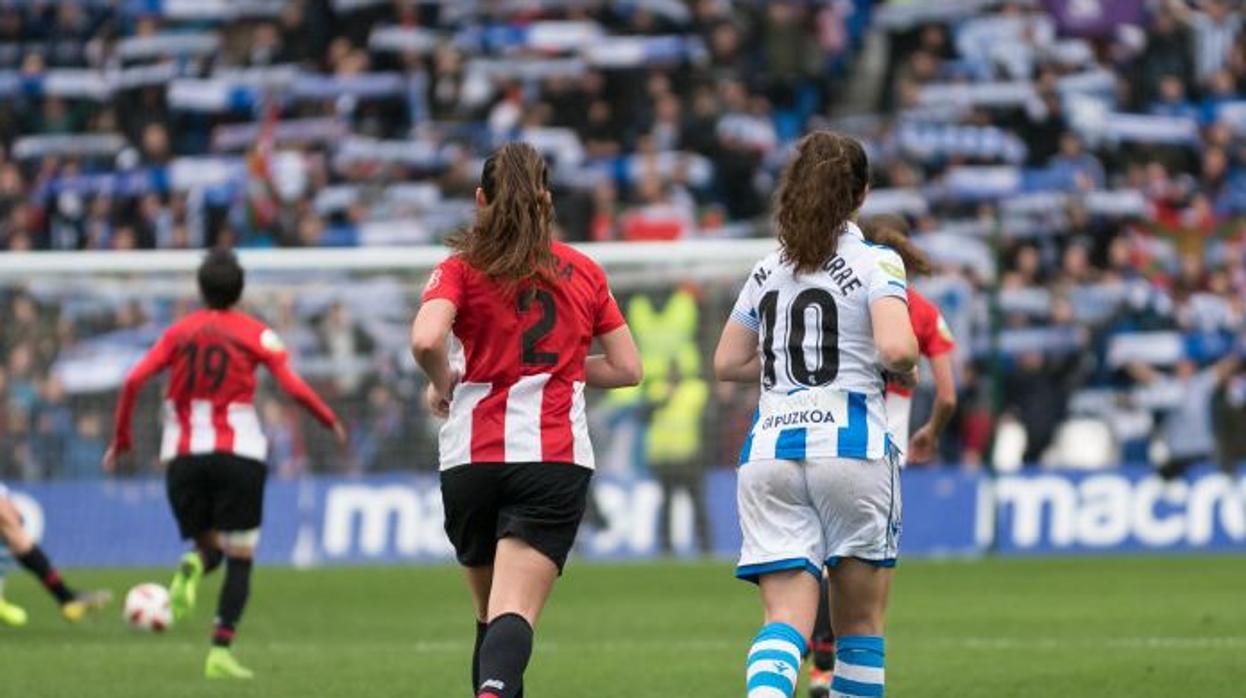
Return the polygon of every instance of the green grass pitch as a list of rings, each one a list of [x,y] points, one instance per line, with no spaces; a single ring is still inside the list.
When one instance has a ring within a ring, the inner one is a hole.
[[[1089,559],[990,560],[971,562],[904,562],[898,570],[888,633],[888,696],[1114,698],[1246,696],[1246,556]],[[38,589],[18,571],[10,577],[8,596],[33,612],[32,625],[22,630],[0,629],[0,695],[18,698],[245,697],[349,698],[469,696],[467,665],[474,630],[467,596],[456,569],[407,567],[315,570],[259,569],[238,642],[239,656],[260,674],[252,684],[226,686],[199,678],[219,575],[206,585],[197,614],[162,636],[137,634],[123,625],[117,608],[77,628],[64,625]],[[724,563],[603,565],[572,563],[540,625],[527,684],[528,698],[665,698],[742,696],[744,653],[760,621],[759,604],[753,587],[733,580]],[[136,582],[167,579],[164,571],[71,571],[75,583],[110,586],[119,594]]]

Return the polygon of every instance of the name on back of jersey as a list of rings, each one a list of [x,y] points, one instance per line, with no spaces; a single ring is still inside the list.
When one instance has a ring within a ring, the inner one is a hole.
[[[864,286],[862,281],[846,260],[837,253],[821,266],[821,271],[827,274],[843,296],[847,296],[852,292]],[[764,266],[758,265],[751,278],[758,287],[763,287],[771,275],[771,270]]]
[[[837,254],[823,265],[822,270],[827,273],[838,288],[842,295],[846,296],[853,291],[863,287],[863,283],[845,259]]]
[[[825,388],[816,390],[801,390],[789,395],[770,393],[764,393],[759,400],[759,418],[755,429],[759,434],[770,431],[844,424],[847,418],[847,392]]]

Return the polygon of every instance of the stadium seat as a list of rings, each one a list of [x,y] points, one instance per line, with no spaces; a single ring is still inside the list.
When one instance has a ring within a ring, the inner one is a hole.
[[[1100,419],[1087,417],[1073,417],[1060,424],[1052,444],[1045,452],[1042,459],[1044,467],[1067,469],[1097,470],[1115,466],[1118,462],[1118,450],[1115,438],[1109,425]]]
[[[1018,472],[1023,466],[1023,456],[1025,452],[1028,440],[1028,435],[1024,427],[1020,422],[1013,418],[1005,416],[1001,418],[998,424],[992,454],[992,462],[997,472],[1007,473]]]

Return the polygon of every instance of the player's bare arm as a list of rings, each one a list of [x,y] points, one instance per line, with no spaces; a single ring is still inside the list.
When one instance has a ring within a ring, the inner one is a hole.
[[[714,356],[714,372],[719,381],[730,382],[752,383],[757,381],[761,371],[760,357],[757,350],[757,332],[733,320],[727,320]]]
[[[640,383],[643,377],[643,367],[640,355],[629,327],[624,325],[598,338],[604,353],[587,357],[585,367],[587,384],[592,387],[606,389],[634,386]]]
[[[957,409],[957,395],[955,383],[952,353],[948,352],[929,358],[936,391],[930,419],[914,433],[910,441],[908,455],[910,462],[923,463],[932,460],[938,450],[939,437]]]
[[[878,350],[879,360],[883,367],[890,372],[902,374],[911,372],[915,368],[919,355],[917,342],[909,317],[907,303],[897,298],[889,297],[876,300],[870,307],[875,342]]]
[[[431,411],[442,418],[448,415],[449,401],[459,377],[450,365],[447,341],[458,310],[452,302],[442,299],[433,299],[423,303],[411,328],[411,349],[413,357],[428,377],[430,382],[426,398]]]

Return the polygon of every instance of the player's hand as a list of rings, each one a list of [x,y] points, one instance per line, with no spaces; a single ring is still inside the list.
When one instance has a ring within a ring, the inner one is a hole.
[[[888,382],[907,390],[912,390],[917,386],[919,378],[918,368],[915,367],[909,371],[903,373],[887,372],[887,379]]]
[[[333,425],[332,430],[336,441],[338,445],[342,450],[346,450],[349,445],[349,433],[342,421],[338,420]]]
[[[101,463],[101,467],[104,472],[108,474],[115,473],[121,459],[128,451],[119,449],[115,443],[109,445],[104,455]]]
[[[917,430],[911,437],[907,457],[910,463],[925,463],[933,460],[938,449],[938,438],[928,424]]]
[[[445,419],[449,416],[450,403],[455,389],[462,378],[462,373],[456,370],[451,373],[448,391],[444,393],[438,389],[434,383],[430,383],[426,390],[426,403],[431,413],[438,418]]]
[[[437,389],[435,385],[430,383],[426,389],[426,405],[431,413],[436,417],[443,419],[448,418],[450,404],[449,397],[443,395]]]

